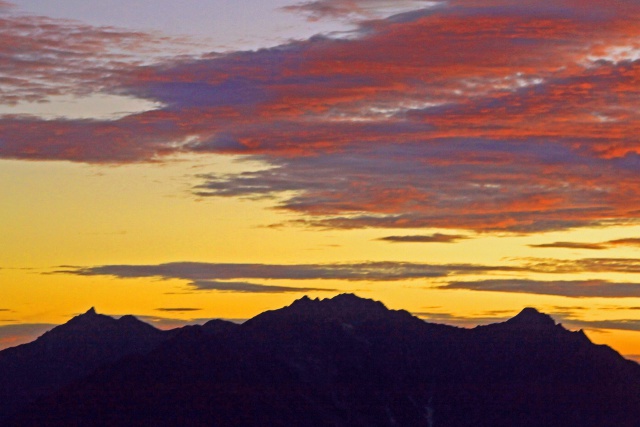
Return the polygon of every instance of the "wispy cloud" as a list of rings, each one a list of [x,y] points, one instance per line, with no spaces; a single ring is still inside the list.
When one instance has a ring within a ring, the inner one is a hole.
[[[422,0],[316,0],[283,7],[284,10],[304,14],[311,21],[328,18],[341,18],[351,20],[360,20],[378,18],[386,16],[432,6],[438,3],[434,1]]]
[[[121,85],[128,72],[155,57],[159,57],[162,49],[168,49],[179,41],[175,38],[164,37],[160,35],[109,27],[96,27],[75,21],[54,19],[42,16],[17,13],[9,2],[0,2],[0,9],[10,13],[0,14],[0,52],[3,58],[3,65],[0,71],[0,104],[10,104],[21,102],[46,102],[48,97],[56,95],[84,95],[108,90],[108,88]]]
[[[609,249],[610,248],[620,246],[635,246],[640,247],[640,238],[622,238],[624,239],[619,239],[596,243],[580,242],[557,242],[541,244],[529,245],[530,247],[537,248],[557,248],[576,249],[599,250]]]
[[[534,280],[522,279],[522,274],[530,273],[553,274],[623,273],[634,274],[640,273],[640,259],[614,258],[589,258],[568,260],[548,258],[527,258],[514,260],[514,264],[492,265],[468,264],[439,264],[400,262],[395,261],[312,264],[259,264],[182,262],[142,265],[109,265],[82,267],[78,266],[61,266],[57,270],[43,274],[68,274],[82,276],[109,276],[122,279],[139,278],[179,279],[189,281],[190,289],[198,291],[211,290],[229,292],[277,293],[288,292],[331,292],[335,289],[268,285],[244,281],[248,279],[305,281],[310,280],[337,280],[350,282],[369,281],[394,281],[442,279],[467,275],[484,276],[501,275],[500,279],[476,280],[472,281],[456,280],[436,287],[445,290],[461,289],[494,292],[508,292],[580,297],[624,298],[631,297],[640,297],[640,283],[631,282],[612,282],[604,280]],[[512,278],[504,277],[512,274]]]
[[[431,235],[417,235],[395,236],[388,236],[378,239],[378,240],[390,242],[395,243],[453,243],[470,238],[464,235],[455,235],[436,233]]]
[[[531,245],[528,246],[535,248],[555,248],[576,249],[599,250],[603,250],[608,248],[609,246],[605,244],[599,243],[591,243],[569,242],[555,242],[551,243]]]
[[[175,308],[174,307],[171,307],[167,308],[156,308],[156,311],[169,312],[187,312],[200,311],[203,309],[199,308],[183,308],[179,307]]]

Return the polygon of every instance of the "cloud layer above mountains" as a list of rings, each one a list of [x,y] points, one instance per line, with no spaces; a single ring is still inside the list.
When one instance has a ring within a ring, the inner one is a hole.
[[[637,222],[640,217],[640,185],[636,177],[640,159],[640,114],[637,108],[640,97],[640,4],[636,1],[570,0],[413,2],[415,10],[385,18],[367,18],[366,10],[375,3],[326,0],[303,3],[298,9],[316,17],[353,12],[362,17],[357,29],[346,34],[318,36],[267,49],[157,60],[135,59],[169,41],[148,35],[35,17],[18,20],[7,7],[1,9],[4,66],[0,78],[4,103],[43,99],[61,93],[107,93],[156,102],[157,109],[111,120],[44,120],[36,117],[4,116],[0,120],[0,158],[106,163],[158,162],[170,155],[184,153],[234,154],[262,161],[268,168],[231,175],[204,174],[195,192],[202,197],[280,197],[279,208],[300,214],[299,225],[344,229],[368,227],[405,228],[435,227],[487,231],[533,232]]]
[[[248,279],[305,281],[314,280],[328,280],[350,282],[397,282],[409,280],[437,281],[433,289],[446,290],[463,290],[550,295],[574,298],[640,298],[640,282],[614,282],[600,279],[582,280],[537,280],[513,278],[507,279],[461,280],[460,276],[482,276],[500,274],[518,275],[524,273],[553,274],[640,273],[640,263],[639,259],[591,258],[572,260],[533,258],[524,260],[514,265],[438,264],[399,262],[375,262],[320,264],[257,264],[180,262],[150,265],[108,265],[88,267],[65,266],[50,274],[67,274],[83,276],[109,276],[121,279],[134,278],[158,278],[164,280],[175,279],[188,281],[192,290],[250,293],[335,292],[335,289],[257,284],[243,281]]]

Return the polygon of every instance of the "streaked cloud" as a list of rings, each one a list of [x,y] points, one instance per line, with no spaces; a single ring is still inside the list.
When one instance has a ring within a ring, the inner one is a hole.
[[[292,12],[301,13],[308,17],[309,20],[313,21],[326,18],[340,18],[352,20],[357,20],[372,19],[432,6],[438,3],[434,1],[422,0],[397,0],[393,1],[387,0],[315,0],[298,3],[300,4],[282,7],[283,9]]]
[[[192,281],[197,288],[217,288],[221,290],[243,289],[269,289],[261,285],[250,283],[227,282],[227,280],[247,279],[322,280],[366,281],[392,281],[446,277],[450,275],[465,274],[475,274],[496,271],[521,271],[519,267],[503,266],[489,266],[469,264],[437,264],[398,262],[372,262],[325,264],[258,264],[177,262],[153,265],[109,265],[89,267],[81,267],[65,266],[50,274],[69,274],[83,276],[110,276],[118,278],[131,278],[154,277],[164,279],[182,279]],[[292,290],[301,288],[284,288]]]
[[[638,2],[576,1],[455,0],[414,11],[422,1],[393,2],[408,5],[406,13],[382,19],[363,20],[348,38],[318,36],[268,49],[167,59],[160,63],[137,61],[122,53],[165,43],[148,35],[33,17],[22,22],[12,15],[5,17],[2,50],[10,58],[3,81],[8,88],[3,102],[38,100],[64,92],[82,94],[102,92],[146,100],[160,108],[111,120],[43,120],[21,117],[0,118],[0,158],[111,163],[157,161],[176,153],[232,154],[259,160],[270,167],[238,174],[204,173],[194,192],[201,197],[273,197],[279,209],[299,214],[299,226],[333,228],[437,228],[528,233],[575,228],[639,223],[640,215],[640,185],[636,177],[640,159],[640,115],[638,111],[640,62],[637,56],[640,10]],[[364,1],[320,0],[300,3],[297,8],[316,17],[357,14],[383,9],[392,2],[377,0]]]
[[[640,259],[636,258],[585,258],[572,260],[548,258],[527,258],[521,260],[521,266],[531,272],[564,274],[577,273],[640,273]]]
[[[553,243],[530,245],[528,246],[535,248],[557,248],[576,249],[599,250],[603,250],[608,248],[607,244],[597,243],[591,243],[569,242],[553,242]]]
[[[247,293],[293,293],[316,292],[337,292],[336,289],[315,288],[266,285],[244,282],[219,281],[207,280],[200,280],[192,282],[191,286],[195,289],[203,291],[217,291],[224,292]]]
[[[583,320],[568,318],[564,319],[563,323],[572,328],[596,329],[613,330],[640,331],[640,319],[625,319],[603,320]]]
[[[470,237],[463,235],[454,235],[438,233],[430,235],[416,235],[394,236],[386,236],[377,240],[385,241],[393,243],[455,243],[461,240],[467,239]]]
[[[599,250],[609,249],[610,248],[620,246],[636,246],[640,247],[640,238],[625,238],[621,239],[617,239],[598,243],[578,242],[557,242],[541,244],[529,245],[530,247],[537,248],[557,248],[576,249]]]
[[[550,295],[578,298],[596,297],[601,298],[640,298],[640,283],[622,283],[599,280],[544,281],[515,279],[490,279],[477,281],[454,281],[438,288],[443,289],[461,289],[479,291],[504,292]]]
[[[203,309],[199,308],[179,308],[170,307],[168,308],[156,308],[156,311],[169,312],[187,312],[200,311]]]
[[[0,15],[0,52],[3,58],[3,64],[0,70],[0,104],[14,104],[20,102],[46,102],[48,97],[73,94],[82,95],[105,91],[108,87],[119,86],[131,68],[140,66],[154,57],[159,57],[161,50],[171,51],[170,46],[178,43],[178,39],[112,27],[96,27],[75,21],[54,19],[46,17],[19,13],[10,7],[11,3],[1,2],[0,9],[6,12]]]

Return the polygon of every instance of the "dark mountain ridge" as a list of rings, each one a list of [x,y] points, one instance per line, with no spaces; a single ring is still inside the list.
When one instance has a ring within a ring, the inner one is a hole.
[[[47,395],[74,381],[87,375],[99,367],[119,360],[128,355],[146,353],[170,337],[168,333],[157,329],[131,316],[124,316],[118,319],[96,313],[94,307],[90,310],[47,332],[33,342],[0,351],[0,420],[11,414],[16,413],[27,404],[39,397]]]
[[[472,426],[489,427],[594,426],[640,427],[640,365],[625,359],[609,348],[592,344],[582,332],[569,332],[546,315],[529,308],[506,322],[469,329],[426,323],[403,310],[389,310],[381,303],[347,294],[319,301],[305,297],[282,309],[265,312],[239,326],[220,321],[168,333],[147,351],[137,351],[100,367],[34,402],[5,426],[335,426]]]

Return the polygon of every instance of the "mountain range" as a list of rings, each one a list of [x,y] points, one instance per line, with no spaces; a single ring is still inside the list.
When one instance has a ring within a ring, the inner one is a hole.
[[[402,310],[390,310],[379,302],[344,293],[328,300],[302,298],[287,307],[262,313],[240,325],[220,320],[162,332],[130,315],[115,319],[91,310],[46,333],[34,342],[0,351],[0,427],[52,426],[194,426],[324,426],[569,427],[640,427],[640,364],[627,360],[607,346],[593,344],[582,331],[570,332],[547,315],[528,307],[508,321],[469,329],[428,323]]]

